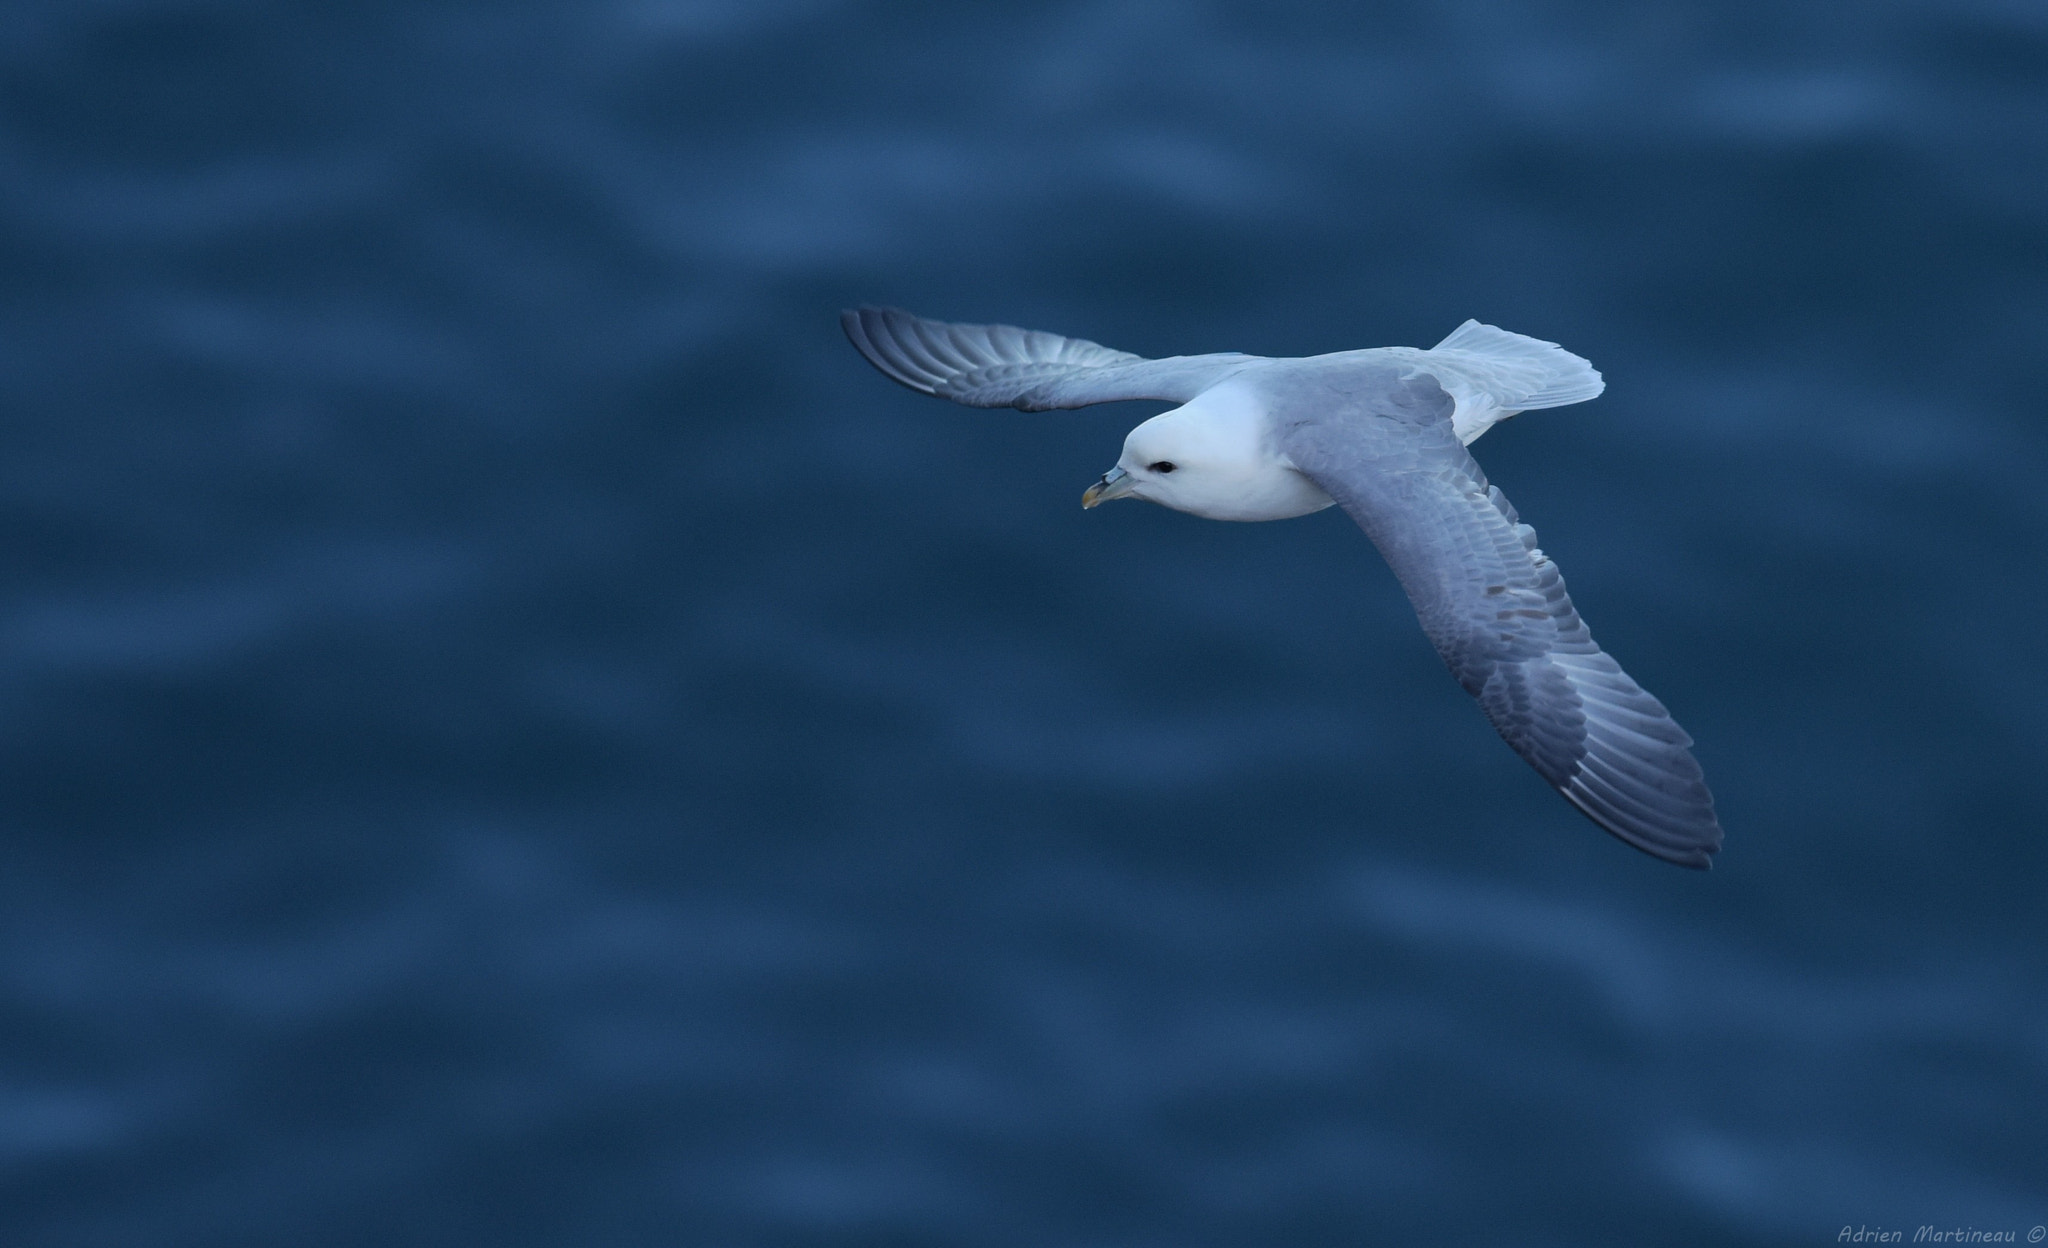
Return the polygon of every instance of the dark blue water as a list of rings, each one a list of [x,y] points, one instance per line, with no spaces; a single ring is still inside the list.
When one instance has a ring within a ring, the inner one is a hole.
[[[0,55],[0,1241],[29,1245],[1818,1245],[1850,1226],[2016,1231],[2048,1221],[2048,401],[2048,9],[2014,0],[1825,4],[859,4],[817,0],[291,6],[217,0],[15,0]],[[1037,415],[959,410],[888,385],[839,338],[836,310],[861,300],[1050,329],[1149,354],[1429,345],[1468,315],[1566,344],[1605,370],[1604,398],[1504,425],[1475,449],[1560,562],[1595,632],[1694,732],[1729,835],[1711,875],[1673,870],[1602,836],[1507,751],[1436,661],[1387,571],[1342,515],[1233,527],[1139,506],[1077,507],[1147,405]]]

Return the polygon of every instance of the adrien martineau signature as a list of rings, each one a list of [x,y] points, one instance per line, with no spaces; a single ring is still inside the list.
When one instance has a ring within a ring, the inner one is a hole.
[[[1912,1232],[1909,1240],[1907,1231],[1865,1226],[1844,1226],[1836,1238],[1839,1243],[1900,1243],[1907,1242],[1924,1244],[1967,1243],[2016,1243],[2021,1241],[2021,1233],[2011,1230],[1980,1230],[1974,1227],[1938,1228],[1930,1224],[1920,1226]],[[2037,1225],[2024,1233],[2025,1243],[2040,1244],[2048,1237],[2048,1229]]]

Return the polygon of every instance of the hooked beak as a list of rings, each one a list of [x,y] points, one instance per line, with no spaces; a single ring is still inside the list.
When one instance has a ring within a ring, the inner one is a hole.
[[[1084,509],[1092,509],[1101,502],[1110,501],[1126,496],[1137,486],[1138,480],[1119,467],[1112,469],[1083,493],[1082,502]]]

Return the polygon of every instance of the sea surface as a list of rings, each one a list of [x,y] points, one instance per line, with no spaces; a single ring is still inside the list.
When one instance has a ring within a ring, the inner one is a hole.
[[[243,0],[10,0],[0,46],[0,1234],[4,1248],[654,1247],[1203,1248],[1244,1245],[1822,1245],[1848,1229],[2028,1231],[2048,1216],[2048,6],[2014,0],[1727,3],[610,0],[292,5]],[[1342,514],[1229,526],[1139,505],[1077,506],[1149,404],[1041,414],[963,410],[890,385],[842,340],[837,310],[860,301],[1047,329],[1150,355],[1431,344],[1469,316],[1567,345],[1605,371],[1603,398],[1503,424],[1474,449],[1558,561],[1597,637],[1691,729],[1728,833],[1712,873],[1675,870],[1602,835],[1512,756],[1440,666],[1385,566]]]

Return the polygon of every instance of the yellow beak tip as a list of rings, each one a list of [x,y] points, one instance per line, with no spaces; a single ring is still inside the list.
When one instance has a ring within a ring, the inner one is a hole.
[[[1122,497],[1129,493],[1136,483],[1125,471],[1119,468],[1114,468],[1085,491],[1082,497],[1083,509],[1092,509],[1103,501]]]

